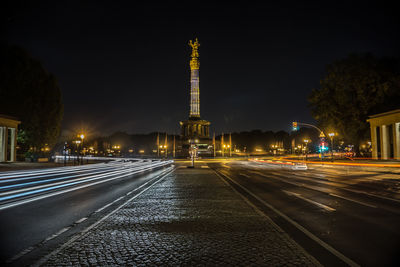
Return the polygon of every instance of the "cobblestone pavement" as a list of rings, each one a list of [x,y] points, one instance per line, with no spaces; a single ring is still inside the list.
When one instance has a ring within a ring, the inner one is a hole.
[[[170,174],[161,182],[157,184],[97,225],[80,237],[49,257],[43,265],[49,266],[102,265],[144,266],[153,265],[208,265],[231,265],[262,266],[293,265],[312,266],[320,264],[291,239],[268,218],[261,215],[250,206],[210,169],[191,169],[181,168]]]

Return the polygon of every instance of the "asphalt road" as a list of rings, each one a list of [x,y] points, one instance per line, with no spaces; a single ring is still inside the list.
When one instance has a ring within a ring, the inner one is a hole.
[[[29,257],[34,257],[41,253],[45,253],[61,243],[87,225],[94,222],[103,216],[107,212],[126,199],[128,195],[155,179],[167,169],[171,164],[161,166],[153,165],[149,168],[149,163],[119,163],[88,165],[81,167],[72,168],[68,171],[59,172],[68,168],[58,168],[46,172],[35,170],[26,172],[0,173],[0,263],[4,263],[13,259],[12,264],[31,253],[26,262],[30,263]]]
[[[360,169],[348,167],[329,168],[329,167],[304,170],[294,170],[289,166],[265,164],[246,161],[233,161],[226,163],[210,163],[209,166],[216,171],[240,193],[264,212],[306,250],[324,265],[329,266],[348,265],[377,266],[400,266],[400,175],[381,171],[364,171]]]

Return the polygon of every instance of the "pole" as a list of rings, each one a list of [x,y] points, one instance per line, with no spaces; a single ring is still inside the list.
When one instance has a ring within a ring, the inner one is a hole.
[[[66,166],[67,158],[66,152],[67,150],[67,142],[65,142],[64,147],[64,166]]]
[[[222,157],[224,157],[224,133],[222,133],[221,140],[221,145]]]
[[[213,134],[213,147],[214,159],[216,156],[216,149],[215,144],[216,146],[215,141],[215,131]]]
[[[157,133],[157,137],[156,141],[157,145],[157,156],[158,158],[160,154],[159,151],[159,133]]]
[[[229,157],[231,157],[231,150],[232,146],[231,137],[231,132],[229,135]]]
[[[175,135],[174,133],[173,144],[173,158],[175,158]]]
[[[168,155],[168,145],[167,136],[167,132],[165,135],[165,145],[164,143],[165,151],[165,156],[167,159]]]
[[[333,150],[333,138],[335,137],[331,136],[331,161],[333,162],[334,161]]]
[[[308,142],[306,142],[306,162],[308,159]]]
[[[83,138],[80,139],[82,139],[81,146],[81,154],[82,152],[81,159],[81,165],[83,165]]]

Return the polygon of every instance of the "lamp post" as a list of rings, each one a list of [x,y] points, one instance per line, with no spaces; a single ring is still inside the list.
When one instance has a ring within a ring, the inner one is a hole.
[[[72,141],[76,144],[76,153],[77,151],[76,157],[77,161],[76,159],[78,166],[80,162],[80,160],[79,153],[80,155],[79,145],[81,142],[81,140],[74,140],[76,141]],[[75,164],[75,159],[74,161],[74,166]]]
[[[332,163],[334,161],[333,150],[333,141],[334,137],[336,134],[332,132],[333,133],[329,133],[328,136],[330,137],[331,141],[331,159]]]
[[[83,164],[83,147],[85,135],[84,134],[81,134],[77,136],[81,139],[81,145],[82,143],[81,147],[82,153],[81,160],[81,164]]]
[[[306,145],[305,146],[306,162],[308,158],[308,142],[309,144],[310,140],[306,139],[304,140],[303,140]]]

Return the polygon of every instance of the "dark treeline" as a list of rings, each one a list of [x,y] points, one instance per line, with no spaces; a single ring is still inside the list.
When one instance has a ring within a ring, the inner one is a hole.
[[[231,133],[232,145],[232,149],[251,153],[261,149],[263,152],[270,152],[274,146],[284,150],[286,152],[291,152],[292,146],[304,145],[304,139],[311,140],[308,145],[310,152],[316,151],[320,140],[318,131],[311,128],[301,128],[297,131],[293,131],[290,133],[283,131],[276,132],[256,130]],[[109,154],[111,150],[120,151],[119,155],[154,155],[157,148],[157,137],[158,135],[159,145],[164,145],[167,140],[168,150],[171,152],[173,148],[173,143],[174,135],[168,134],[166,139],[166,133],[161,132],[159,133],[155,132],[147,134],[130,134],[123,132],[117,132],[109,136],[101,137],[89,137],[85,142],[84,147],[88,150],[90,148],[100,156]],[[215,136],[216,146],[220,146],[222,134]],[[180,139],[180,135],[175,135],[176,147],[178,149]],[[224,135],[224,143],[229,143],[229,133]],[[63,143],[60,143],[55,150],[59,151],[62,149]],[[68,140],[69,145],[73,148],[73,140]]]

